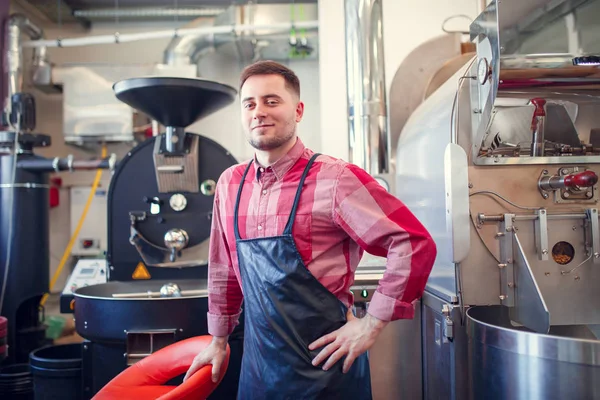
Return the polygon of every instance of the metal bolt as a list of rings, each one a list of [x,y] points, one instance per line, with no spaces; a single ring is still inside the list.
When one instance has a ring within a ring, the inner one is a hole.
[[[509,264],[513,262],[514,261],[510,258],[508,258],[507,260],[507,264],[508,262]]]
[[[500,300],[504,300],[507,299],[507,296],[505,295],[501,295],[499,296]]]
[[[506,232],[511,232],[513,230],[512,227],[508,226],[510,227],[507,227],[505,228]]]
[[[600,254],[596,252],[595,254],[594,252],[594,258],[600,258]]]
[[[509,282],[508,285],[509,288],[513,288],[514,287],[514,283],[513,282]]]
[[[502,264],[498,264],[498,267],[501,269],[506,267],[508,265],[506,264],[500,263]]]
[[[550,272],[545,272],[545,276],[550,276]]]
[[[497,232],[496,234],[496,238],[501,237],[505,235],[503,232]]]
[[[580,277],[579,276],[575,276],[574,280],[578,281],[579,279],[580,281]]]
[[[572,229],[574,231],[577,229],[576,226],[573,226]]]
[[[471,188],[473,188],[473,184],[471,183],[469,183],[468,187]]]
[[[563,198],[565,198],[565,199],[570,197],[570,196],[569,192],[564,192],[563,194]]]
[[[545,210],[540,210],[541,215],[542,214],[545,214]]]
[[[86,351],[88,347],[85,343],[83,346],[84,351],[85,349]]]
[[[544,199],[546,199],[550,196],[546,193],[542,193],[544,194],[542,195]]]
[[[562,169],[561,170],[561,174],[563,175],[567,175],[569,173],[568,169],[564,168]]]
[[[591,191],[587,191],[589,192],[586,192],[586,197],[590,198],[593,197],[593,193]]]
[[[544,168],[543,173],[545,175],[549,174],[548,173],[548,170],[545,170]]]
[[[547,249],[543,249],[542,252],[542,254],[547,255],[548,254],[548,250]]]

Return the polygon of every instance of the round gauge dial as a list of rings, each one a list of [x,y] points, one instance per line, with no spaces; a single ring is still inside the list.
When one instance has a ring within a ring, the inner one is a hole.
[[[478,64],[477,73],[478,80],[481,85],[484,85],[489,79],[491,75],[491,68],[488,59],[484,57],[479,60]]]
[[[184,195],[180,194],[175,194],[170,197],[169,203],[172,209],[177,212],[181,211],[185,209],[187,205],[187,200]]]

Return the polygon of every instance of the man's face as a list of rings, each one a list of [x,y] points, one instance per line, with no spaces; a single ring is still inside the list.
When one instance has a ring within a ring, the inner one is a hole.
[[[248,142],[256,149],[266,151],[276,149],[291,140],[295,135],[297,123],[301,121],[304,108],[303,103],[299,101],[298,96],[286,87],[284,77],[277,75],[254,75],[247,79],[241,88],[242,122]]]

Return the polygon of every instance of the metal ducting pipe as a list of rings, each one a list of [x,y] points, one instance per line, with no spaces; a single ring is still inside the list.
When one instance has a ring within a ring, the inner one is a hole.
[[[22,32],[33,40],[39,40],[43,38],[44,34],[42,29],[34,24],[25,16],[21,14],[14,14],[10,16],[7,26],[7,39],[6,60],[7,64],[6,68],[8,76],[8,90],[7,97],[4,102],[4,109],[8,116],[11,111],[11,99],[14,94],[22,92],[23,82],[23,62],[22,49],[20,43]],[[46,57],[46,47],[34,48],[33,61],[33,69],[34,81],[41,75],[39,70],[49,67]]]
[[[140,19],[151,18],[168,18],[173,17],[192,18],[215,17],[223,12],[226,8],[111,8],[107,9],[76,10],[72,13],[76,17],[91,19],[132,18]]]
[[[348,96],[349,138],[350,162],[354,163],[373,175],[385,174],[389,172],[389,154],[390,142],[388,126],[383,44],[382,7],[382,0],[345,0],[345,21],[347,84]]]

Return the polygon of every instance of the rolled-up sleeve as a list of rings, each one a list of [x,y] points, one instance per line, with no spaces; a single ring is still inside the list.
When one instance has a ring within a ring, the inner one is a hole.
[[[241,306],[243,299],[242,291],[236,276],[231,258],[230,248],[226,239],[226,233],[223,228],[224,222],[220,199],[221,185],[218,184],[215,196],[212,219],[209,252],[208,281],[208,308],[207,321],[209,334],[216,336],[226,336],[230,334],[238,323],[241,312]]]
[[[365,171],[350,163],[340,171],[335,187],[333,219],[362,249],[373,255],[387,258],[386,268],[369,305],[368,313],[382,321],[391,321],[399,319],[410,319],[414,317],[414,302],[421,297],[435,260],[437,252],[435,244],[430,234],[409,209],[398,199],[389,193]]]

